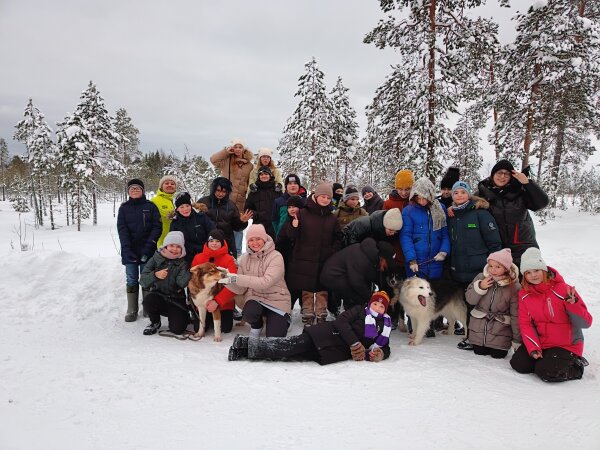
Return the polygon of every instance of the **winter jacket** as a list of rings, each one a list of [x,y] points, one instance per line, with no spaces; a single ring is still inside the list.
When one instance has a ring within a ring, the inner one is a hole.
[[[410,261],[416,260],[419,265],[419,275],[429,279],[437,279],[441,278],[443,270],[443,262],[433,261],[433,257],[439,252],[444,252],[448,255],[450,252],[450,242],[448,234],[447,225],[433,232],[433,223],[430,209],[412,202],[402,210],[403,226],[400,232],[400,240],[405,260],[405,265],[407,277],[415,276],[409,266]],[[442,207],[445,213],[445,208]]]
[[[275,240],[275,233],[272,221],[272,213],[275,200],[282,195],[275,191],[275,185],[272,179],[265,183],[259,180],[255,184],[257,190],[249,192],[249,193],[244,206],[244,210],[252,210],[253,214],[252,219],[254,224],[262,224],[269,235]]]
[[[521,335],[519,330],[518,307],[518,295],[520,288],[518,280],[518,270],[514,263],[511,272],[511,284],[506,279],[499,283],[495,282],[488,290],[480,288],[479,281],[488,276],[486,265],[483,273],[478,274],[468,287],[466,293],[466,301],[475,307],[470,314],[468,338],[470,343],[479,346],[502,350],[510,350],[512,342],[521,343]]]
[[[404,207],[409,204],[409,198],[403,199],[405,198],[400,197],[399,193],[395,189],[390,192],[388,198],[384,202],[383,209],[387,210],[395,208],[399,208],[402,211]]]
[[[271,159],[268,166],[274,178],[275,185],[280,185],[281,188],[283,188],[283,179],[280,170],[276,167],[273,159]],[[249,185],[255,183],[258,179],[258,171],[261,166],[260,161],[260,157],[259,160],[254,166],[249,175]]]
[[[162,227],[160,214],[155,204],[147,200],[145,195],[138,199],[130,199],[121,204],[118,212],[117,221],[117,226],[121,247],[121,260],[123,265],[130,264],[140,264],[142,257],[150,258],[156,250],[157,242],[161,234]]]
[[[249,181],[249,176],[253,166],[252,162],[253,154],[249,150],[245,149],[241,158],[237,158],[234,154],[230,153],[228,148],[224,148],[211,156],[210,161],[216,168],[220,170],[220,175],[230,180],[232,184],[231,200],[234,202],[238,210],[242,211],[245,203]]]
[[[318,352],[318,357],[317,362],[322,365],[334,363],[351,359],[350,346],[360,341],[367,350],[375,341],[375,339],[369,338],[365,338],[364,334],[365,324],[365,309],[366,305],[357,305],[342,313],[333,321],[325,322],[311,326],[305,331],[310,337]],[[383,318],[376,318],[376,325],[379,335],[383,330]],[[385,359],[389,358],[391,352],[388,344],[381,348]]]
[[[373,238],[365,238],[362,242],[350,245],[335,253],[326,261],[320,276],[321,283],[333,291],[351,289],[356,292],[356,297],[361,298],[366,302],[369,298],[372,292],[372,283],[376,281],[377,277],[377,267],[379,263],[379,251]]]
[[[174,194],[168,194],[164,192],[159,188],[158,191],[151,201],[155,204],[158,209],[159,210],[162,224],[162,229],[160,237],[157,243],[157,247],[162,246],[163,241],[170,229],[171,219],[172,215],[171,214],[175,209],[173,202]]]
[[[442,195],[438,195],[440,196],[436,196],[436,199],[442,204],[446,207],[446,209],[450,208],[452,206],[453,202],[452,196],[444,198]]]
[[[371,214],[375,211],[384,209],[384,200],[380,197],[378,193],[374,192],[372,197],[368,200],[364,200],[364,204],[363,207],[365,211],[369,214]]]
[[[205,244],[202,252],[197,254],[194,258],[191,264],[191,267],[208,262],[213,263],[220,267],[226,268],[231,273],[237,273],[237,267],[234,258],[229,253],[227,242],[225,242],[223,246],[216,250],[212,250]],[[233,310],[235,293],[234,293],[225,286],[213,299],[218,303],[221,310]]]
[[[236,294],[243,294],[245,301],[252,299],[270,306],[290,315],[291,298],[284,279],[284,263],[282,255],[275,250],[275,245],[270,236],[261,250],[257,252],[250,250],[243,255],[239,264],[236,284],[227,285],[229,289]]]
[[[208,210],[206,214],[225,235],[228,247],[235,259],[237,255],[234,236],[234,231],[243,231],[249,223],[240,221],[240,213],[236,205],[230,200],[228,195],[219,201],[215,196],[216,186],[214,180],[211,186],[210,195],[203,197],[197,201],[207,206]]]
[[[190,216],[184,217],[177,211],[170,225],[170,231],[180,231],[184,234],[186,254],[185,258],[189,265],[196,254],[202,252],[204,245],[207,241],[210,232],[215,226],[214,222],[204,213],[199,213],[192,209]]]
[[[290,273],[287,278],[290,289],[315,292],[328,289],[320,283],[319,279],[321,271],[325,262],[330,256],[341,248],[342,236],[338,222],[331,212],[331,206],[321,206],[316,203],[312,194],[307,201],[306,207],[298,212],[299,224],[297,228],[291,226],[285,228],[288,238],[295,242],[290,267]]]
[[[450,272],[453,280],[462,283],[468,283],[473,280],[478,273],[482,271],[487,262],[487,257],[490,253],[500,250],[502,246],[500,235],[495,221],[491,214],[484,208],[476,208],[475,202],[469,199],[469,205],[464,209],[454,209],[454,217],[448,217],[448,232],[451,244],[450,261]]]
[[[559,347],[567,350],[579,356],[583,355],[583,336],[582,329],[591,327],[592,317],[580,296],[576,291],[577,300],[573,305],[565,301],[570,287],[555,269],[548,267],[548,272],[553,274],[554,278],[546,283],[531,285],[527,290],[521,289],[519,293],[519,324],[523,342],[527,349],[528,354],[536,350],[540,351],[548,348]]]
[[[487,200],[490,204],[489,211],[495,219],[499,229],[503,245],[511,249],[513,260],[518,267],[521,256],[528,247],[539,247],[536,238],[534,224],[528,210],[537,211],[547,206],[549,202],[548,196],[536,183],[530,180],[529,183],[523,185],[513,178],[507,186],[502,189],[495,187],[489,177],[479,183],[477,195]]]
[[[167,298],[181,305],[185,305],[186,297],[185,289],[191,277],[191,275],[188,269],[188,265],[184,258],[172,259],[168,259],[161,255],[160,251],[156,250],[153,256],[148,260],[140,277],[140,284],[144,289],[161,294]],[[155,272],[168,268],[168,275],[164,280],[160,280],[155,276]]]
[[[333,213],[337,219],[341,229],[342,229],[351,222],[360,217],[364,217],[369,215],[364,209],[359,206],[354,208],[346,206],[345,202],[341,201],[337,209]]]
[[[279,235],[279,233],[283,225],[288,219],[289,216],[287,210],[287,202],[290,197],[289,193],[285,192],[283,195],[275,199],[272,213],[272,217],[273,227],[275,231],[276,239]],[[300,187],[298,193],[293,195],[299,196],[304,199],[304,204],[306,202],[307,193],[305,187]]]

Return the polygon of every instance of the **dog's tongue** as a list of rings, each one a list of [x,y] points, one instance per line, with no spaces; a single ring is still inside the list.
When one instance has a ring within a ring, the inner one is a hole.
[[[422,295],[419,295],[418,297],[419,301],[424,308],[426,305],[426,297]]]

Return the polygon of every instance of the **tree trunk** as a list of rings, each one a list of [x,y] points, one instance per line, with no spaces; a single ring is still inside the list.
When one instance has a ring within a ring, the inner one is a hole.
[[[64,197],[65,201],[66,220],[66,222],[67,228],[70,224],[69,217],[69,206],[68,195],[65,193]]]
[[[78,189],[77,208],[77,231],[81,231],[81,211],[82,207],[81,202],[82,204],[81,191],[81,187],[79,183],[78,185]]]
[[[522,169],[529,165],[529,161],[530,149],[532,141],[533,129],[534,125],[535,105],[537,99],[539,88],[539,82],[538,78],[541,73],[541,68],[539,64],[535,64],[534,69],[534,78],[535,82],[531,88],[531,93],[527,113],[527,118],[524,143],[524,149],[522,163]]]
[[[53,211],[52,194],[50,186],[50,177],[48,176],[46,180],[47,189],[48,195],[48,200],[49,210],[50,220],[51,230],[55,230],[55,225]]]
[[[539,181],[541,181],[542,172],[542,168],[545,154],[547,143],[547,137],[544,135],[541,142],[540,147],[540,151],[538,169],[537,178],[535,178]]]
[[[556,200],[558,188],[558,177],[560,173],[561,160],[562,158],[564,148],[565,126],[564,122],[561,121],[558,126],[557,131],[555,148],[550,175],[550,204],[552,208],[556,207]]]
[[[43,225],[43,218],[42,218],[39,204],[37,196],[37,191],[35,186],[34,177],[32,173],[30,176],[30,181],[32,200],[34,207],[34,211],[36,219],[36,228]]]
[[[436,0],[431,0],[429,8],[430,29],[429,50],[428,73],[429,82],[428,97],[428,134],[427,151],[425,165],[425,175],[433,182],[435,181],[434,166],[433,162],[435,157],[435,144],[434,137],[435,115],[435,95],[436,91],[435,78],[436,27]]]

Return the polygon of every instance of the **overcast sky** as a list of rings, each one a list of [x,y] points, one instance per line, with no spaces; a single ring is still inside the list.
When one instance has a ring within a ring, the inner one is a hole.
[[[374,46],[361,43],[364,37],[382,17],[377,0],[198,0],[194,1],[72,0],[0,0],[0,137],[5,138],[12,154],[22,152],[24,147],[12,140],[15,124],[21,119],[28,97],[44,113],[52,129],[69,112],[73,111],[81,93],[92,79],[96,83],[112,115],[121,107],[126,109],[141,133],[141,149],[146,152],[161,149],[181,154],[186,144],[192,153],[207,157],[235,137],[240,137],[253,149],[264,146],[275,148],[286,120],[292,113],[297,103],[294,97],[298,78],[304,71],[304,64],[315,56],[323,73],[329,91],[339,76],[343,77],[363,132],[365,126],[364,109],[396,60],[393,50],[379,50]],[[508,42],[514,35],[514,24],[509,19],[516,11],[499,8],[495,0],[488,0],[489,5],[479,9],[484,16],[494,16],[501,26],[501,39]],[[522,10],[533,1],[512,0]]]

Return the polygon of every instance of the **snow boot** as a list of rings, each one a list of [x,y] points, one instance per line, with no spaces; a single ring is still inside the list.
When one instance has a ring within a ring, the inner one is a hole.
[[[161,322],[159,321],[157,322],[152,322],[147,326],[146,327],[143,332],[144,335],[152,335],[157,333],[161,326]]]
[[[248,342],[249,338],[238,334],[235,337],[231,347],[230,347],[228,355],[228,361],[235,361],[248,358]]]
[[[466,339],[464,339],[457,344],[457,348],[463,350],[471,351],[474,350],[473,345]]]
[[[138,312],[139,286],[126,286],[127,298],[127,302],[128,306],[127,308],[127,312],[125,316],[125,322],[132,322],[137,320]]]

